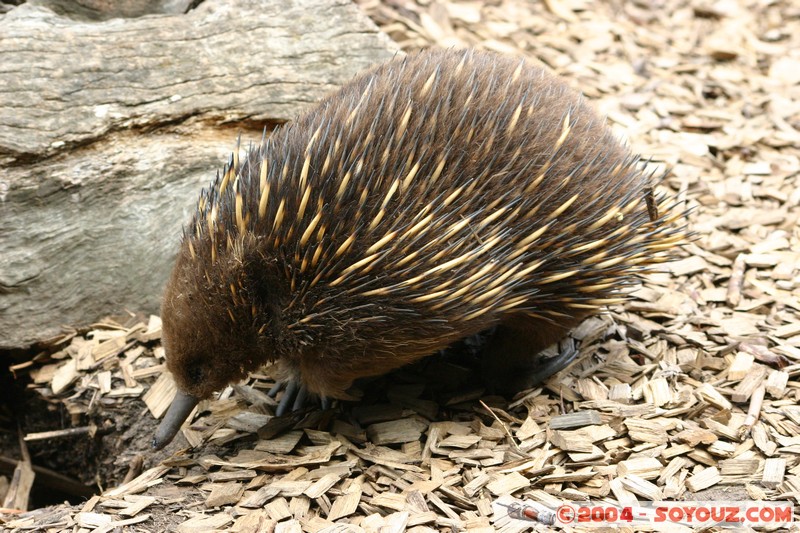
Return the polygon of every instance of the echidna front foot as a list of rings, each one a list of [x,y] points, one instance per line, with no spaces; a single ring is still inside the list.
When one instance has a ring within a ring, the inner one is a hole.
[[[583,317],[575,317],[557,325],[547,321],[532,319],[518,320],[498,326],[493,337],[483,351],[483,369],[490,389],[508,396],[512,396],[519,391],[535,387],[570,364],[577,357],[577,352],[572,345],[566,345],[555,357],[546,357],[541,354],[542,350],[564,338],[571,329],[581,322]]]
[[[284,390],[280,400],[276,409],[276,416],[282,416],[290,412],[295,412],[300,410],[306,406],[310,394],[306,386],[297,380],[292,379],[285,381],[279,381],[267,392],[270,397],[275,398],[280,391]],[[319,396],[321,410],[326,410],[330,408],[331,403],[330,399],[324,396]]]

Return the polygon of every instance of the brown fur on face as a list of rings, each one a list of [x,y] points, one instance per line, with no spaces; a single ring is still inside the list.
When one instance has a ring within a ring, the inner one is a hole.
[[[242,265],[230,260],[225,264],[206,265],[193,259],[186,243],[182,247],[165,292],[162,308],[163,327],[162,338],[167,356],[167,366],[174,376],[180,389],[199,399],[206,398],[229,383],[240,380],[272,357],[260,342],[256,322],[245,311],[247,294],[241,288],[235,303],[229,285],[239,286],[243,272]]]
[[[566,326],[613,300],[643,266],[660,261],[660,253],[682,239],[682,230],[671,225],[681,215],[661,201],[661,214],[651,221],[646,200],[651,183],[631,154],[578,94],[547,72],[520,59],[476,51],[434,50],[395,59],[363,74],[247,154],[241,163],[236,156],[200,199],[194,219],[188,227],[163,303],[164,340],[169,366],[182,390],[202,398],[269,361],[277,361],[285,378],[300,380],[312,392],[343,399],[353,379],[380,374],[431,354],[457,340],[497,325],[508,325],[501,340],[511,350],[488,351],[497,372],[534,356],[539,343],[563,335]],[[533,344],[508,340],[512,331],[522,332]]]

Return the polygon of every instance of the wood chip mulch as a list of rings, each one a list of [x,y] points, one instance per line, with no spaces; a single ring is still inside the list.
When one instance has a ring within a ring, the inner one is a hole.
[[[649,274],[630,302],[584,322],[570,335],[580,351],[576,364],[510,403],[470,388],[433,401],[422,384],[400,380],[389,387],[383,403],[346,406],[340,413],[311,413],[290,427],[276,427],[268,373],[252,376],[249,386],[231,387],[198,409],[199,416],[182,432],[189,448],[173,445],[160,463],[145,455],[143,472],[82,504],[0,515],[0,524],[13,531],[177,531],[183,533],[206,531],[347,531],[522,530],[491,503],[510,496],[556,508],[561,502],[591,500],[625,504],[641,501],[688,499],[800,500],[800,177],[800,5],[790,1],[683,1],[589,3],[582,0],[496,1],[359,0],[366,12],[406,50],[429,46],[473,46],[536,58],[587,94],[635,150],[672,169],[664,184],[693,208],[689,223],[697,238],[663,271]],[[161,417],[175,388],[164,369],[158,317],[125,329],[106,322],[85,335],[69,338],[57,354],[15,370],[32,374],[35,389],[66,404],[76,420],[95,406],[136,402],[148,418]],[[20,475],[0,493],[3,507],[18,508],[31,464],[20,458]]]

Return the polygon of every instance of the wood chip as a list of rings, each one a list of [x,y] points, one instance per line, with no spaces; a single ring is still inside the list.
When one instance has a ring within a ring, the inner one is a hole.
[[[232,517],[221,513],[207,516],[199,515],[189,519],[179,525],[176,529],[177,533],[200,533],[217,530],[223,528],[232,521]]]
[[[266,504],[265,509],[271,520],[272,520],[277,522],[293,516],[288,501],[284,498],[276,498]]]
[[[789,379],[789,374],[784,371],[773,370],[768,375],[765,387],[766,387],[766,392],[772,396],[773,398],[780,399],[784,396]]]
[[[29,459],[23,459],[18,462],[5,492],[5,497],[2,503],[3,508],[23,511],[27,510],[31,491],[36,477]]]
[[[315,499],[328,492],[340,479],[340,475],[330,474],[326,474],[311,485],[303,493],[310,498]]]
[[[360,482],[356,480],[349,485],[343,492],[333,503],[327,517],[327,520],[334,521],[352,514],[356,511],[362,494],[361,486]]]
[[[786,468],[786,460],[782,458],[769,458],[765,460],[764,469],[761,481],[764,486],[773,489],[777,488],[783,481]]]
[[[668,437],[666,431],[663,426],[656,422],[648,420],[632,418],[623,421],[627,427],[629,436],[634,440],[659,445],[664,444],[668,441]]]
[[[634,474],[630,474],[619,478],[623,487],[630,492],[651,501],[658,501],[663,500],[663,492],[654,484]]]
[[[371,442],[377,445],[402,443],[415,441],[419,439],[423,430],[427,429],[427,425],[415,418],[406,418],[403,419],[374,424],[367,428],[367,435]]]
[[[706,489],[721,482],[722,478],[717,468],[715,467],[710,467],[702,470],[686,480],[686,485],[689,490],[696,492]]]
[[[54,394],[59,394],[78,379],[79,375],[76,359],[70,359],[59,366],[52,377],[51,386]]]
[[[751,369],[756,358],[750,354],[741,351],[736,354],[733,362],[729,368],[728,373],[728,379],[736,381],[740,380],[746,376]]]
[[[229,483],[214,483],[211,492],[206,499],[205,503],[208,508],[217,507],[237,503],[241,497],[244,491],[244,487],[240,483],[233,482]]]
[[[590,425],[597,425],[601,424],[601,420],[600,413],[595,410],[584,410],[553,417],[549,420],[549,427],[554,430],[559,429],[565,429],[578,428]]]
[[[169,373],[163,373],[142,397],[149,410],[153,417],[160,419],[166,411],[177,393],[177,388],[174,381]]]
[[[639,457],[621,461],[618,466],[618,474],[621,476],[635,475],[646,480],[650,480],[658,478],[664,467],[658,459],[651,457]]]
[[[593,446],[584,433],[579,431],[553,431],[550,437],[550,441],[556,446],[561,449],[567,451],[588,452],[592,452]]]
[[[506,494],[511,494],[530,485],[530,481],[522,475],[516,472],[504,475],[497,475],[485,486],[489,491],[496,496],[500,496]]]

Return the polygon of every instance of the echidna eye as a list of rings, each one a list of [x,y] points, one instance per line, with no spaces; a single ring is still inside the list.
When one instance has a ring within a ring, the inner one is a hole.
[[[203,380],[204,374],[204,370],[202,366],[197,363],[193,363],[187,367],[186,371],[186,375],[190,382],[195,385],[200,384]]]

